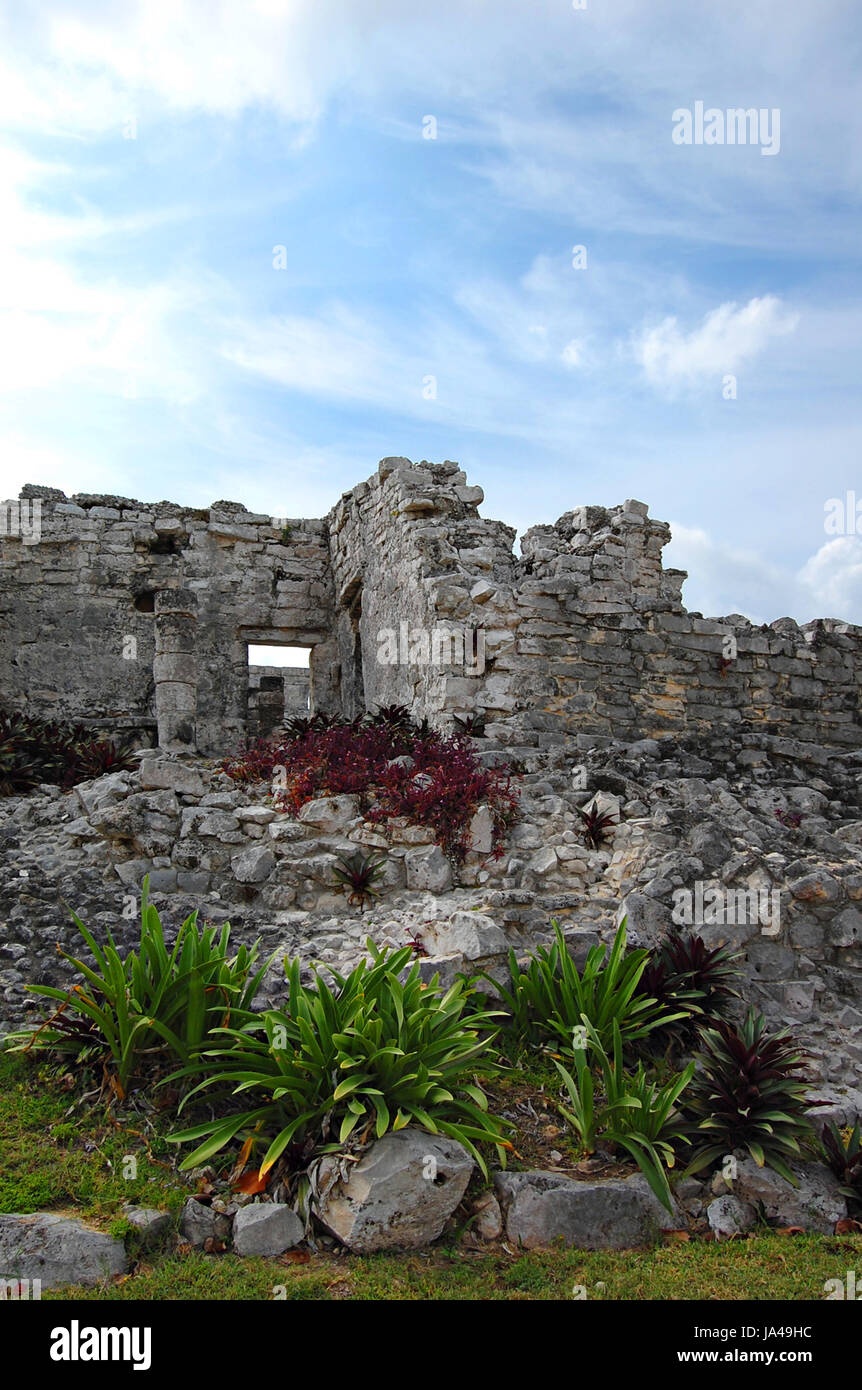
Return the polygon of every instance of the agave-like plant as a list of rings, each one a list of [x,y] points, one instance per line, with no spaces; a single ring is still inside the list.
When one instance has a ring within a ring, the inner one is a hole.
[[[366,716],[365,722],[371,727],[384,727],[392,731],[408,733],[414,732],[414,724],[409,708],[401,704],[393,703],[378,708]]]
[[[577,1048],[576,1040],[587,1021],[594,1027],[605,1050],[613,1048],[613,1023],[618,1022],[624,1046],[643,1038],[654,1029],[686,1016],[685,1011],[667,1009],[651,997],[636,992],[649,955],[642,949],[626,952],[626,922],[623,918],[609,953],[603,943],[591,948],[581,973],[571,958],[559,923],[552,921],[556,941],[551,948],[539,947],[523,970],[514,951],[509,954],[510,988],[493,982],[511,1014],[514,1034],[522,1042],[548,1042],[570,1056]]]
[[[386,860],[381,856],[364,854],[360,849],[348,855],[339,855],[340,865],[333,866],[333,874],[344,887],[349,889],[348,901],[362,907],[373,898],[380,895],[375,885],[386,872]]]
[[[487,1113],[487,1099],[476,1079],[501,1071],[491,1051],[498,1013],[468,1009],[472,987],[461,978],[444,993],[436,975],[426,986],[415,963],[404,975],[413,955],[410,946],[390,952],[367,941],[368,956],[346,978],[331,970],[334,986],[315,970],[312,985],[302,984],[299,959],[287,964],[288,1007],[248,1018],[241,1026],[220,1029],[203,1059],[178,1072],[178,1077],[207,1073],[185,1100],[214,1087],[251,1098],[252,1108],[210,1119],[170,1136],[174,1142],[201,1141],[180,1166],[185,1170],[206,1162],[236,1137],[267,1145],[258,1170],[263,1178],[290,1145],[313,1139],[316,1153],[335,1152],[355,1135],[360,1142],[412,1124],[459,1140],[472,1154],[485,1174],[488,1166],[478,1144],[495,1144],[504,1162],[506,1122]]]
[[[453,716],[454,722],[460,731],[466,735],[475,738],[485,738],[487,717],[484,712],[476,712],[463,718],[457,715]]]
[[[737,1148],[746,1148],[759,1166],[769,1165],[794,1186],[799,1185],[787,1162],[801,1156],[803,1143],[811,1143],[814,1130],[805,1110],[811,1105],[806,1095],[805,1071],[808,1057],[798,1049],[786,1030],[767,1035],[765,1019],[751,1007],[739,1028],[721,1020],[714,1029],[702,1030],[702,1051],[696,1059],[701,1065],[685,1097],[685,1109],[696,1127],[692,1138],[697,1153],[686,1171],[694,1173]]]
[[[583,822],[582,832],[588,846],[597,850],[610,838],[609,832],[617,822],[611,813],[600,811],[597,806],[591,806],[587,809],[578,808],[578,812]]]
[[[134,1077],[145,1070],[156,1071],[170,1061],[189,1063],[208,1039],[211,1028],[247,1014],[272,956],[254,973],[260,942],[249,948],[242,944],[234,957],[228,957],[230,924],[198,930],[196,911],[180,927],[172,950],[168,952],[159,915],[148,899],[149,881],[146,877],[142,887],[140,946],[122,959],[110,933],[102,946],[75,913],[71,914],[90,952],[93,964],[59,951],[75,967],[83,981],[66,990],[40,985],[28,987],[33,993],[55,1001],[56,1009],[38,1028],[10,1035],[11,1051],[47,1050],[84,1065],[98,1060],[104,1065],[106,1079],[119,1099],[124,1098]]]
[[[134,766],[129,745],[117,745],[80,725],[69,725],[0,708],[0,795],[20,794],[31,790],[41,782],[60,784],[67,788],[83,780],[111,771],[126,770]]]
[[[109,773],[132,770],[136,765],[133,756],[133,745],[129,742],[117,744],[109,739],[85,739],[78,744],[73,764],[66,778],[67,785],[75,781],[98,777]]]

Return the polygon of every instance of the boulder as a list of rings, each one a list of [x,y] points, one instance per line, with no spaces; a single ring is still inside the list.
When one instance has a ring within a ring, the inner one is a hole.
[[[126,1206],[123,1212],[126,1220],[134,1227],[140,1238],[143,1245],[148,1246],[157,1242],[171,1227],[172,1219],[170,1213],[149,1208]]]
[[[715,1198],[707,1208],[707,1220],[717,1239],[726,1238],[746,1232],[754,1226],[756,1219],[756,1214],[753,1207],[732,1194],[728,1194]]]
[[[423,929],[423,940],[431,955],[459,955],[471,961],[490,956],[504,954],[508,951],[509,944],[504,934],[491,917],[482,913],[466,911],[456,911],[448,921],[433,921]]]
[[[344,827],[360,815],[359,797],[351,795],[336,795],[331,797],[316,799],[306,802],[299,811],[298,820],[302,823],[316,827],[325,833],[332,833]]]
[[[492,1193],[485,1193],[477,1202],[474,1209],[475,1217],[473,1224],[473,1229],[480,1239],[488,1241],[499,1239],[503,1231],[503,1221],[501,1208],[497,1197]]]
[[[276,860],[274,854],[268,847],[253,845],[232,857],[231,864],[234,875],[238,882],[251,884],[261,882],[268,878],[275,866]]]
[[[530,871],[541,876],[554,871],[558,865],[558,860],[556,852],[552,846],[543,846],[535,852],[528,863],[528,867]]]
[[[409,1128],[388,1134],[372,1144],[344,1181],[335,1159],[325,1159],[321,1167],[319,1200],[316,1213],[324,1226],[346,1246],[359,1254],[389,1249],[419,1249],[436,1240],[464,1195],[473,1167],[473,1161],[461,1144],[443,1135],[432,1135],[417,1129]]]
[[[194,796],[203,796],[206,790],[202,777],[196,769],[172,759],[147,758],[140,764],[139,779],[141,787],[147,789],[168,790]]]
[[[123,1244],[106,1233],[94,1230],[78,1221],[51,1213],[21,1214],[0,1214],[0,1277],[7,1279],[39,1279],[43,1289],[72,1284],[94,1285],[107,1278],[126,1273],[128,1262]]]
[[[450,954],[421,957],[414,963],[418,965],[420,978],[424,983],[429,984],[435,975],[439,976],[439,987],[444,991],[450,988],[459,974],[468,970],[462,953],[456,952]],[[412,967],[408,966],[405,973]]]
[[[305,1229],[300,1217],[286,1203],[255,1203],[240,1208],[234,1219],[233,1242],[236,1253],[245,1256],[275,1257],[304,1239]]]
[[[408,889],[440,893],[448,891],[452,885],[452,874],[450,864],[437,844],[432,846],[408,850],[405,855],[405,865],[407,885]]]
[[[758,1166],[752,1157],[737,1160],[736,1176],[725,1184],[736,1197],[756,1208],[761,1202],[767,1219],[779,1226],[798,1226],[811,1231],[831,1234],[836,1222],[847,1215],[846,1199],[840,1193],[838,1180],[824,1164],[792,1161],[787,1165],[800,1186],[794,1187],[771,1168]]]
[[[492,812],[488,806],[483,804],[479,806],[471,819],[468,832],[470,849],[475,852],[484,854],[491,852],[493,845],[494,824]]]
[[[678,1214],[671,1215],[655,1197],[642,1175],[637,1174],[625,1179],[576,1180],[554,1172],[534,1171],[530,1172],[502,1172],[495,1174],[495,1188],[505,1213],[507,1237],[525,1249],[549,1247],[560,1238],[565,1245],[586,1249],[625,1249],[652,1244],[663,1229],[673,1229],[682,1223]]]
[[[181,1216],[180,1229],[185,1240],[196,1248],[201,1248],[211,1239],[225,1243],[230,1237],[231,1227],[230,1218],[190,1196],[185,1202]]]
[[[830,941],[832,945],[838,948],[844,948],[862,945],[862,913],[856,907],[848,907],[832,920],[827,928]]]

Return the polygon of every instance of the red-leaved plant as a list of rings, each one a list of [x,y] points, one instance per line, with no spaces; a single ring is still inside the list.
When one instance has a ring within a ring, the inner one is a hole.
[[[501,855],[506,833],[517,817],[518,793],[512,785],[508,767],[485,768],[481,765],[467,737],[380,723],[361,725],[355,723],[323,729],[308,728],[302,733],[275,743],[256,742],[240,755],[223,760],[222,769],[236,781],[275,780],[275,803],[294,817],[308,800],[327,794],[357,794],[369,821],[383,824],[396,816],[432,829],[440,846],[458,862],[469,849],[469,824],[480,804],[488,805],[493,821],[492,856]]]

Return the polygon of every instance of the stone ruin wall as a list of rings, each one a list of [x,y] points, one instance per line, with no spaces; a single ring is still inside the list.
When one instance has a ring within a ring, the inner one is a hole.
[[[503,746],[552,747],[579,733],[634,738],[723,729],[848,749],[862,745],[860,661],[862,628],[828,619],[799,626],[788,618],[757,628],[738,615],[716,620],[686,613],[679,598],[684,572],[662,569],[661,552],[671,533],[637,501],[613,508],[583,507],[525,533],[516,559],[512,528],[478,516],[482,493],[454,463],[411,465],[407,459],[385,459],[374,476],[344,495],[324,520],[278,520],[223,501],[201,510],[87,494],[68,500],[54,490],[27,486],[21,496],[42,498],[41,540],[28,546],[13,535],[0,539],[0,691],[10,704],[56,717],[82,719],[156,743],[161,717],[163,746],[215,754],[237,747],[249,731],[248,642],[311,646],[311,707],[350,715],[394,701],[446,727],[454,714],[484,713],[491,741]],[[477,631],[484,644],[481,662],[407,660],[381,661],[381,631],[403,634],[453,632],[475,653]],[[736,640],[736,656],[723,658],[728,635]]]
[[[387,459],[320,520],[277,520],[222,501],[204,509],[25,488],[43,502],[39,543],[0,539],[0,699],[22,709],[124,731],[166,753],[203,753],[189,761],[146,752],[138,768],[60,794],[54,787],[0,803],[0,1025],[26,1016],[28,982],[63,982],[54,942],[78,945],[61,903],[71,900],[86,921],[134,937],[134,922],[120,915],[146,875],[171,927],[197,906],[210,921],[230,919],[239,936],[347,970],[370,932],[379,943],[419,933],[431,955],[422,968],[498,967],[505,954],[548,939],[550,918],[560,919],[575,952],[610,937],[623,914],[636,943],[652,945],[668,932],[674,887],[701,881],[781,893],[781,936],[765,935],[757,924],[697,928],[709,945],[727,941],[745,950],[745,995],[774,1022],[803,1031],[831,1085],[852,1075],[862,1057],[862,727],[859,711],[861,628],[832,620],[755,626],[738,616],[707,620],[681,607],[682,572],[661,568],[670,529],[634,500],[612,509],[584,507],[526,533],[516,558],[512,528],[478,516],[482,494],[456,465]],[[285,824],[266,803],[267,788],[237,788],[210,761],[276,722],[287,701],[277,671],[248,665],[247,643],[308,645],[311,667],[292,682],[294,698],[309,688],[313,708],[349,714],[396,702],[450,730],[453,715],[485,714],[487,735],[473,746],[484,764],[511,759],[518,767],[522,814],[500,859],[491,857],[488,824],[471,827],[473,848],[461,866],[450,865],[424,827],[367,825],[351,797],[316,803]],[[378,661],[381,633],[482,630],[484,662]],[[332,876],[337,854],[360,847],[386,853],[385,894],[369,913],[347,905]],[[618,818],[611,843],[593,851],[584,845],[578,811],[592,794],[604,795]],[[736,638],[736,658],[724,658],[726,636]]]
[[[173,729],[172,745],[216,754],[241,743],[246,734],[249,679],[247,642],[311,646],[315,657],[310,675],[318,708],[331,708],[330,660],[331,585],[325,524],[314,520],[277,521],[228,502],[191,510],[167,502],[145,505],[130,499],[81,495],[69,500],[31,486],[21,496],[42,495],[41,540],[30,546],[11,536],[0,541],[0,692],[9,703],[53,718],[78,719],[156,742],[160,712]]]

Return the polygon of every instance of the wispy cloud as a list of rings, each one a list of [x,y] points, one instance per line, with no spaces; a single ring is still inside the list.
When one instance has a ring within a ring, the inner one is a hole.
[[[656,387],[667,389],[701,384],[735,372],[739,366],[764,352],[772,338],[793,332],[799,321],[799,315],[787,311],[777,297],[769,295],[754,299],[741,307],[734,303],[726,303],[709,312],[698,326],[688,332],[681,329],[676,316],[670,316],[654,327],[642,331],[634,340],[634,353],[649,382]]]
[[[824,0],[816,7],[736,0],[704,10],[681,0],[606,0],[580,12],[557,0],[440,0],[432,7],[336,0],[127,0],[47,1],[0,17],[0,118],[9,134],[0,149],[0,414],[8,486],[34,480],[206,503],[221,494],[276,513],[319,514],[384,452],[460,458],[486,489],[488,513],[525,526],[587,501],[614,503],[634,494],[687,522],[693,604],[758,613],[859,612],[856,545],[821,544],[822,498],[862,484],[859,476],[858,365],[862,344],[857,243],[862,181],[862,113],[857,94],[855,16],[844,0]],[[781,107],[781,154],[766,160],[753,148],[675,147],[671,112],[701,99],[708,105]],[[272,244],[289,243],[290,269],[281,276],[271,267]],[[739,399],[722,401],[721,377],[739,373]],[[435,116],[437,141],[422,140],[424,115]],[[588,266],[572,265],[573,245],[587,246]]]

